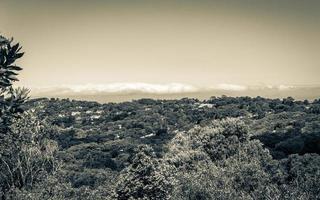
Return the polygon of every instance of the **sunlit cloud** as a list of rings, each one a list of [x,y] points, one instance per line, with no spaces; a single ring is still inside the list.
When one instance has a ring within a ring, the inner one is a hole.
[[[221,84],[217,85],[214,89],[224,90],[229,91],[244,91],[248,89],[248,87],[247,86],[232,84]]]
[[[280,91],[294,89],[295,87],[294,86],[286,85],[280,85],[277,87]]]
[[[280,85],[250,86],[234,84],[229,84],[223,83],[207,87],[208,86],[197,86],[189,84],[179,83],[156,84],[139,82],[127,82],[123,83],[119,82],[120,83],[98,84],[91,84],[65,85],[46,87],[31,87],[31,91],[33,95],[44,94],[58,95],[73,94],[88,94],[92,95],[97,94],[123,94],[134,93],[157,94],[179,94],[197,92],[210,91],[243,92],[255,90],[273,90],[286,91],[291,90],[297,88],[289,85]]]
[[[142,83],[138,82],[139,83],[121,83],[99,84],[95,84],[73,85],[66,85],[55,87],[35,88],[35,93],[44,91],[49,92],[49,91],[54,92],[54,91],[62,93],[83,93],[87,94],[104,93],[138,93],[161,94],[185,93],[194,92],[200,90],[196,87],[191,85],[179,83],[157,84],[146,83]]]

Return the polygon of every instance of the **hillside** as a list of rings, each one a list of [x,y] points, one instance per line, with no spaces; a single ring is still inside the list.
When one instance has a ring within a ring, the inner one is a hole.
[[[285,163],[292,154],[305,155],[320,154],[320,101],[316,100],[312,102],[304,101],[296,101],[290,97],[283,99],[273,99],[242,97],[235,98],[224,96],[201,101],[196,99],[164,100],[141,99],[130,102],[101,104],[96,102],[80,101],[65,99],[46,98],[30,100],[26,106],[41,119],[52,125],[54,130],[50,134],[50,138],[58,142],[59,148],[58,156],[63,162],[63,174],[74,188],[80,188],[87,187],[93,190],[103,186],[107,183],[111,185],[115,183],[116,178],[132,164],[136,154],[140,152],[141,145],[147,145],[152,148],[157,159],[163,158],[168,152],[169,145],[176,136],[187,132],[195,127],[207,127],[214,121],[228,118],[236,118],[247,126],[250,140],[258,139],[269,152],[273,159]]]

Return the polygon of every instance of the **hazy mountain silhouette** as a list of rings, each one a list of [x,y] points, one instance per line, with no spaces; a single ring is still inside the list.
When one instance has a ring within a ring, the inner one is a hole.
[[[284,98],[290,96],[296,99],[301,100],[305,99],[312,100],[317,98],[320,93],[320,86],[287,86],[283,85],[277,86],[249,86],[222,84],[211,87],[198,87],[179,83],[161,84],[133,83],[112,83],[114,84],[96,85],[78,85],[42,88],[36,88],[32,90],[32,97],[36,98],[41,97],[48,97],[67,98],[83,100],[91,100],[101,102],[116,102],[129,101],[133,99],[147,98],[162,99],[172,99],[188,97],[194,98],[205,99],[215,96],[227,95],[228,96],[252,96],[250,97],[261,96],[271,98]]]

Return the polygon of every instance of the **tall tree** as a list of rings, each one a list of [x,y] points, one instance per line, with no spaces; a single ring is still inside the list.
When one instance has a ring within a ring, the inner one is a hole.
[[[19,113],[22,113],[23,111],[21,107],[23,103],[27,100],[29,91],[24,88],[13,89],[12,85],[14,81],[18,81],[17,77],[18,73],[22,68],[14,64],[16,60],[20,58],[25,54],[21,52],[21,47],[19,43],[14,44],[12,39],[8,39],[0,35],[0,140],[3,135],[8,133],[10,125],[13,119],[17,117]]]
[[[55,163],[54,154],[56,150],[56,144],[47,139],[48,127],[46,124],[39,121],[32,112],[24,112],[23,105],[28,98],[28,90],[24,88],[20,88],[14,89],[12,85],[17,80],[18,71],[22,70],[22,68],[14,64],[16,60],[22,57],[24,53],[20,53],[21,49],[19,43],[14,44],[12,39],[8,40],[0,35],[0,124],[0,198],[5,199],[15,199],[14,197],[10,197],[15,190],[32,188],[34,184],[44,179],[48,173],[53,171],[55,167]]]

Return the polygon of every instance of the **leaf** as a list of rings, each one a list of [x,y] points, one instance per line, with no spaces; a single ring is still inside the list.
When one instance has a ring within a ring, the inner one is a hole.
[[[17,51],[19,47],[19,43],[18,43],[13,46],[12,47],[12,51],[17,52]]]
[[[7,69],[19,71],[23,69],[22,68],[18,66],[14,66],[12,65],[7,67],[9,68]]]
[[[0,68],[0,74],[6,74],[4,73],[8,71],[7,70],[2,68]]]
[[[18,74],[12,71],[6,71],[5,74],[7,76],[14,75],[18,75]]]
[[[20,58],[25,54],[23,53],[17,53],[15,56],[16,59]]]
[[[0,87],[8,87],[12,85],[11,83],[3,80],[1,80],[0,83]]]
[[[15,81],[19,81],[16,77],[15,75],[10,75],[9,74],[8,79]]]

